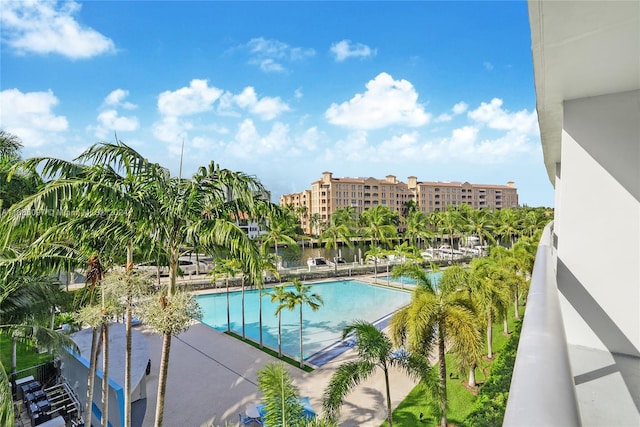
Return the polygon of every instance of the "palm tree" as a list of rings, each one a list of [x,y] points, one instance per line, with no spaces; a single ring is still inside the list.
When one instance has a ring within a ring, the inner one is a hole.
[[[497,228],[496,233],[501,236],[509,239],[510,243],[510,247],[512,247],[514,243],[514,239],[520,234],[520,227],[519,223],[520,221],[518,213],[513,208],[507,208],[497,211],[495,216]]]
[[[441,214],[440,232],[449,236],[449,240],[451,251],[451,260],[453,260],[454,237],[456,233],[462,230],[462,218],[459,213],[454,207],[453,205],[449,205],[448,209]]]
[[[26,196],[35,193],[42,182],[38,174],[32,171],[25,171],[19,167],[20,153],[22,146],[21,140],[16,136],[6,132],[0,129],[0,210],[6,210],[13,204],[21,200]]]
[[[0,324],[22,325],[26,326],[30,324],[46,325],[51,315],[52,308],[61,302],[60,281],[50,276],[26,276],[18,275],[5,278],[10,284],[3,284],[1,288],[10,288],[15,286],[15,290],[10,293],[10,297],[0,300]],[[22,338],[22,329],[18,329],[12,337],[11,377],[14,381],[17,363],[16,356],[16,347],[18,340]]]
[[[314,213],[310,216],[309,220],[313,236],[314,234],[316,237],[319,233],[319,227],[322,221],[321,215],[318,213]]]
[[[19,152],[23,146],[20,138],[0,128],[0,157],[19,157]]]
[[[426,214],[418,210],[414,210],[409,212],[406,218],[406,229],[405,236],[411,243],[414,247],[419,247],[421,239],[428,239],[433,237],[433,233],[428,228],[428,218]]]
[[[348,228],[349,232],[348,234],[351,235],[355,229],[357,224],[356,214],[354,209],[351,205],[346,207],[337,209],[332,213],[330,218],[330,222],[337,225],[344,225]]]
[[[273,210],[268,213],[267,218],[268,220],[265,226],[267,233],[261,236],[262,246],[263,253],[267,253],[271,246],[274,246],[276,261],[276,266],[280,266],[278,251],[278,244],[284,244],[290,247],[295,251],[299,251],[297,241],[292,237],[296,235],[295,228],[296,224],[292,223],[291,218],[282,211]]]
[[[212,162],[206,167],[201,167],[191,180],[172,177],[167,169],[149,162],[128,146],[118,141],[114,144],[100,143],[91,147],[75,161],[92,163],[88,166],[73,164],[55,159],[33,159],[24,163],[35,169],[42,161],[43,171],[57,178],[38,193],[22,201],[3,223],[10,229],[16,222],[28,222],[42,225],[43,218],[19,218],[19,209],[56,208],[60,210],[71,208],[85,210],[89,215],[80,219],[86,223],[91,222],[114,242],[132,242],[137,245],[149,240],[157,241],[160,249],[169,262],[169,283],[165,292],[165,306],[175,308],[175,304],[167,304],[173,297],[178,269],[178,261],[183,243],[197,241],[204,247],[222,247],[228,249],[232,257],[239,258],[254,283],[262,280],[257,247],[235,223],[239,211],[253,216],[264,189],[256,179],[245,174],[224,169]],[[182,328],[158,328],[166,332],[163,343],[156,415],[156,425],[162,424],[171,332]],[[175,315],[174,310],[168,310],[167,316]],[[121,176],[116,169],[124,171]]]
[[[394,275],[404,274],[415,279],[417,284],[409,305],[401,309],[393,315],[389,325],[393,342],[397,345],[406,345],[409,351],[417,353],[428,359],[433,348],[437,349],[439,364],[439,387],[438,398],[441,415],[441,427],[447,427],[447,409],[445,344],[450,346],[450,351],[458,355],[461,363],[474,359],[466,354],[478,354],[481,348],[482,341],[476,322],[476,313],[466,290],[468,275],[461,267],[453,266],[445,270],[439,284],[438,291],[434,288],[427,274],[419,265],[405,264],[394,270]],[[460,366],[466,368],[470,366]]]
[[[260,262],[262,271],[272,273],[279,280],[280,276],[275,263],[276,261],[275,254],[267,253],[269,254],[261,253]],[[263,348],[263,339],[262,302],[264,287],[264,279],[261,277],[259,281],[253,283],[258,287],[259,295],[259,344],[260,348]],[[244,318],[244,293],[243,295],[243,320]],[[244,319],[243,324],[244,326]],[[244,328],[243,333],[244,335]]]
[[[304,420],[303,413],[303,407],[298,399],[298,392],[294,385],[290,376],[283,364],[279,363],[270,363],[258,371],[258,386],[264,397],[266,415],[262,421],[266,425],[285,427],[299,426]]]
[[[361,233],[373,239],[375,247],[381,244],[389,245],[389,239],[397,235],[397,230],[398,216],[397,212],[393,212],[389,207],[382,205],[378,205],[363,212],[360,217],[360,220],[362,224]]]
[[[390,253],[394,255],[396,258],[400,259],[403,264],[407,262],[412,263],[421,262],[422,259],[414,246],[410,246],[408,242],[404,242],[401,244],[396,245]]]
[[[304,368],[303,339],[303,307],[308,306],[313,311],[317,311],[323,303],[322,297],[319,294],[311,293],[312,286],[303,284],[299,279],[295,279],[291,282],[294,288],[286,301],[288,309],[293,310],[297,307],[299,307],[299,312],[300,328],[299,332],[300,348],[300,368]]]
[[[477,236],[480,240],[480,246],[484,246],[486,241],[488,240],[495,244],[495,241],[493,234],[494,228],[491,213],[488,209],[485,208],[481,209],[474,209],[470,210],[466,218],[465,230],[469,233]]]
[[[531,244],[529,237],[523,237],[516,242],[513,247],[508,250],[502,247],[493,247],[490,253],[490,257],[501,267],[506,270],[506,284],[512,293],[514,308],[514,317],[520,320],[519,307],[519,298],[521,292],[526,293],[528,281],[532,272],[535,259],[535,253],[537,246]]]
[[[229,279],[235,277],[240,271],[240,266],[238,261],[234,259],[216,259],[213,270],[214,280],[220,277],[224,277],[225,281],[226,293],[227,317],[227,332],[231,332],[230,321],[230,314],[229,291]]]
[[[350,228],[345,224],[339,224],[333,221],[333,220],[328,224],[320,235],[319,240],[325,242],[325,247],[328,251],[333,248],[337,248],[340,242],[345,243],[350,249],[354,246],[350,239]],[[337,261],[334,257],[334,274],[337,275]]]
[[[377,270],[378,260],[387,255],[387,251],[376,245],[372,245],[369,249],[365,254],[365,260],[374,260],[374,280],[378,281],[377,280]]]
[[[0,288],[0,332],[6,332],[14,338],[37,343],[39,347],[55,349],[61,351],[71,348],[77,351],[77,347],[74,342],[65,335],[60,334],[42,325],[48,324],[45,318],[49,316],[51,307],[58,299],[56,295],[59,289],[59,282],[47,277],[41,277],[12,274],[4,261],[0,273],[3,282]],[[13,399],[11,395],[11,386],[4,367],[0,360],[0,425],[13,425],[14,419]],[[15,373],[15,352],[12,348],[12,378]]]
[[[389,338],[372,324],[364,321],[354,321],[343,329],[342,340],[353,334],[355,342],[355,349],[358,355],[357,359],[343,364],[335,371],[323,395],[323,408],[329,419],[334,421],[338,418],[345,396],[357,385],[372,375],[379,368],[384,372],[387,409],[387,416],[389,427],[393,426],[389,376],[389,369],[394,366],[403,368],[411,375],[420,379],[428,378],[430,369],[427,360],[419,356],[408,353],[399,354],[394,352],[393,344]]]
[[[492,258],[483,258],[481,259],[475,259],[472,263],[472,272],[476,280],[472,281],[471,291],[472,299],[477,306],[479,311],[484,314],[486,324],[487,358],[493,359],[492,344],[492,328],[494,319],[504,316],[505,312],[510,300],[509,291],[506,285],[506,270],[502,268]]]
[[[273,287],[269,293],[271,302],[274,303],[278,303],[275,314],[278,318],[278,357],[282,359],[282,355],[281,316],[282,310],[289,307],[288,301],[292,298],[292,293],[286,290],[286,289],[283,285]]]

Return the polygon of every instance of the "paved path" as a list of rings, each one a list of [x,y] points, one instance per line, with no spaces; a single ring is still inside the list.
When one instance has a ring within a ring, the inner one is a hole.
[[[247,404],[260,402],[262,396],[257,387],[257,371],[267,364],[279,360],[205,325],[196,323],[186,332],[172,340],[168,382],[165,404],[164,425],[168,427],[211,426],[238,425],[238,414],[244,412]],[[386,419],[384,379],[381,370],[349,394],[341,412],[340,425],[347,427],[357,426],[366,427],[378,426]],[[332,374],[341,363],[354,357],[354,351],[350,350],[314,372],[307,373],[286,364],[302,396],[309,396],[313,407],[320,412],[322,394]],[[147,379],[147,408],[144,427],[153,425],[155,414],[157,384],[162,338],[142,326],[138,329],[147,336],[152,364],[151,372]],[[392,403],[394,408],[416,384],[401,372],[394,372],[391,378]]]

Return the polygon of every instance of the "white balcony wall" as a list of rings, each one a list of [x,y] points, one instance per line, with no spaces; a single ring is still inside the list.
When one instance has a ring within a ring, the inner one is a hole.
[[[599,349],[638,357],[640,346],[640,90],[573,100],[564,102],[561,153],[562,161],[555,184],[556,192],[557,276],[568,344]]]

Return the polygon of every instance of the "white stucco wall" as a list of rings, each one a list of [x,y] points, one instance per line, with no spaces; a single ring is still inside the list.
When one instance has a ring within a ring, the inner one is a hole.
[[[620,353],[637,355],[640,345],[640,90],[564,102],[560,177],[556,181],[556,191],[563,195],[556,199],[556,233],[558,237],[558,286],[562,295],[562,307],[568,344],[598,348]]]

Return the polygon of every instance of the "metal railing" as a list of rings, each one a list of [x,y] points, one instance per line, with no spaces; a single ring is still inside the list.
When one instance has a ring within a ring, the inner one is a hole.
[[[549,223],[545,229],[538,247],[517,354],[503,425],[507,427],[520,426],[580,426],[581,422],[573,376],[570,364],[566,339],[557,286],[552,240],[553,223]]]

